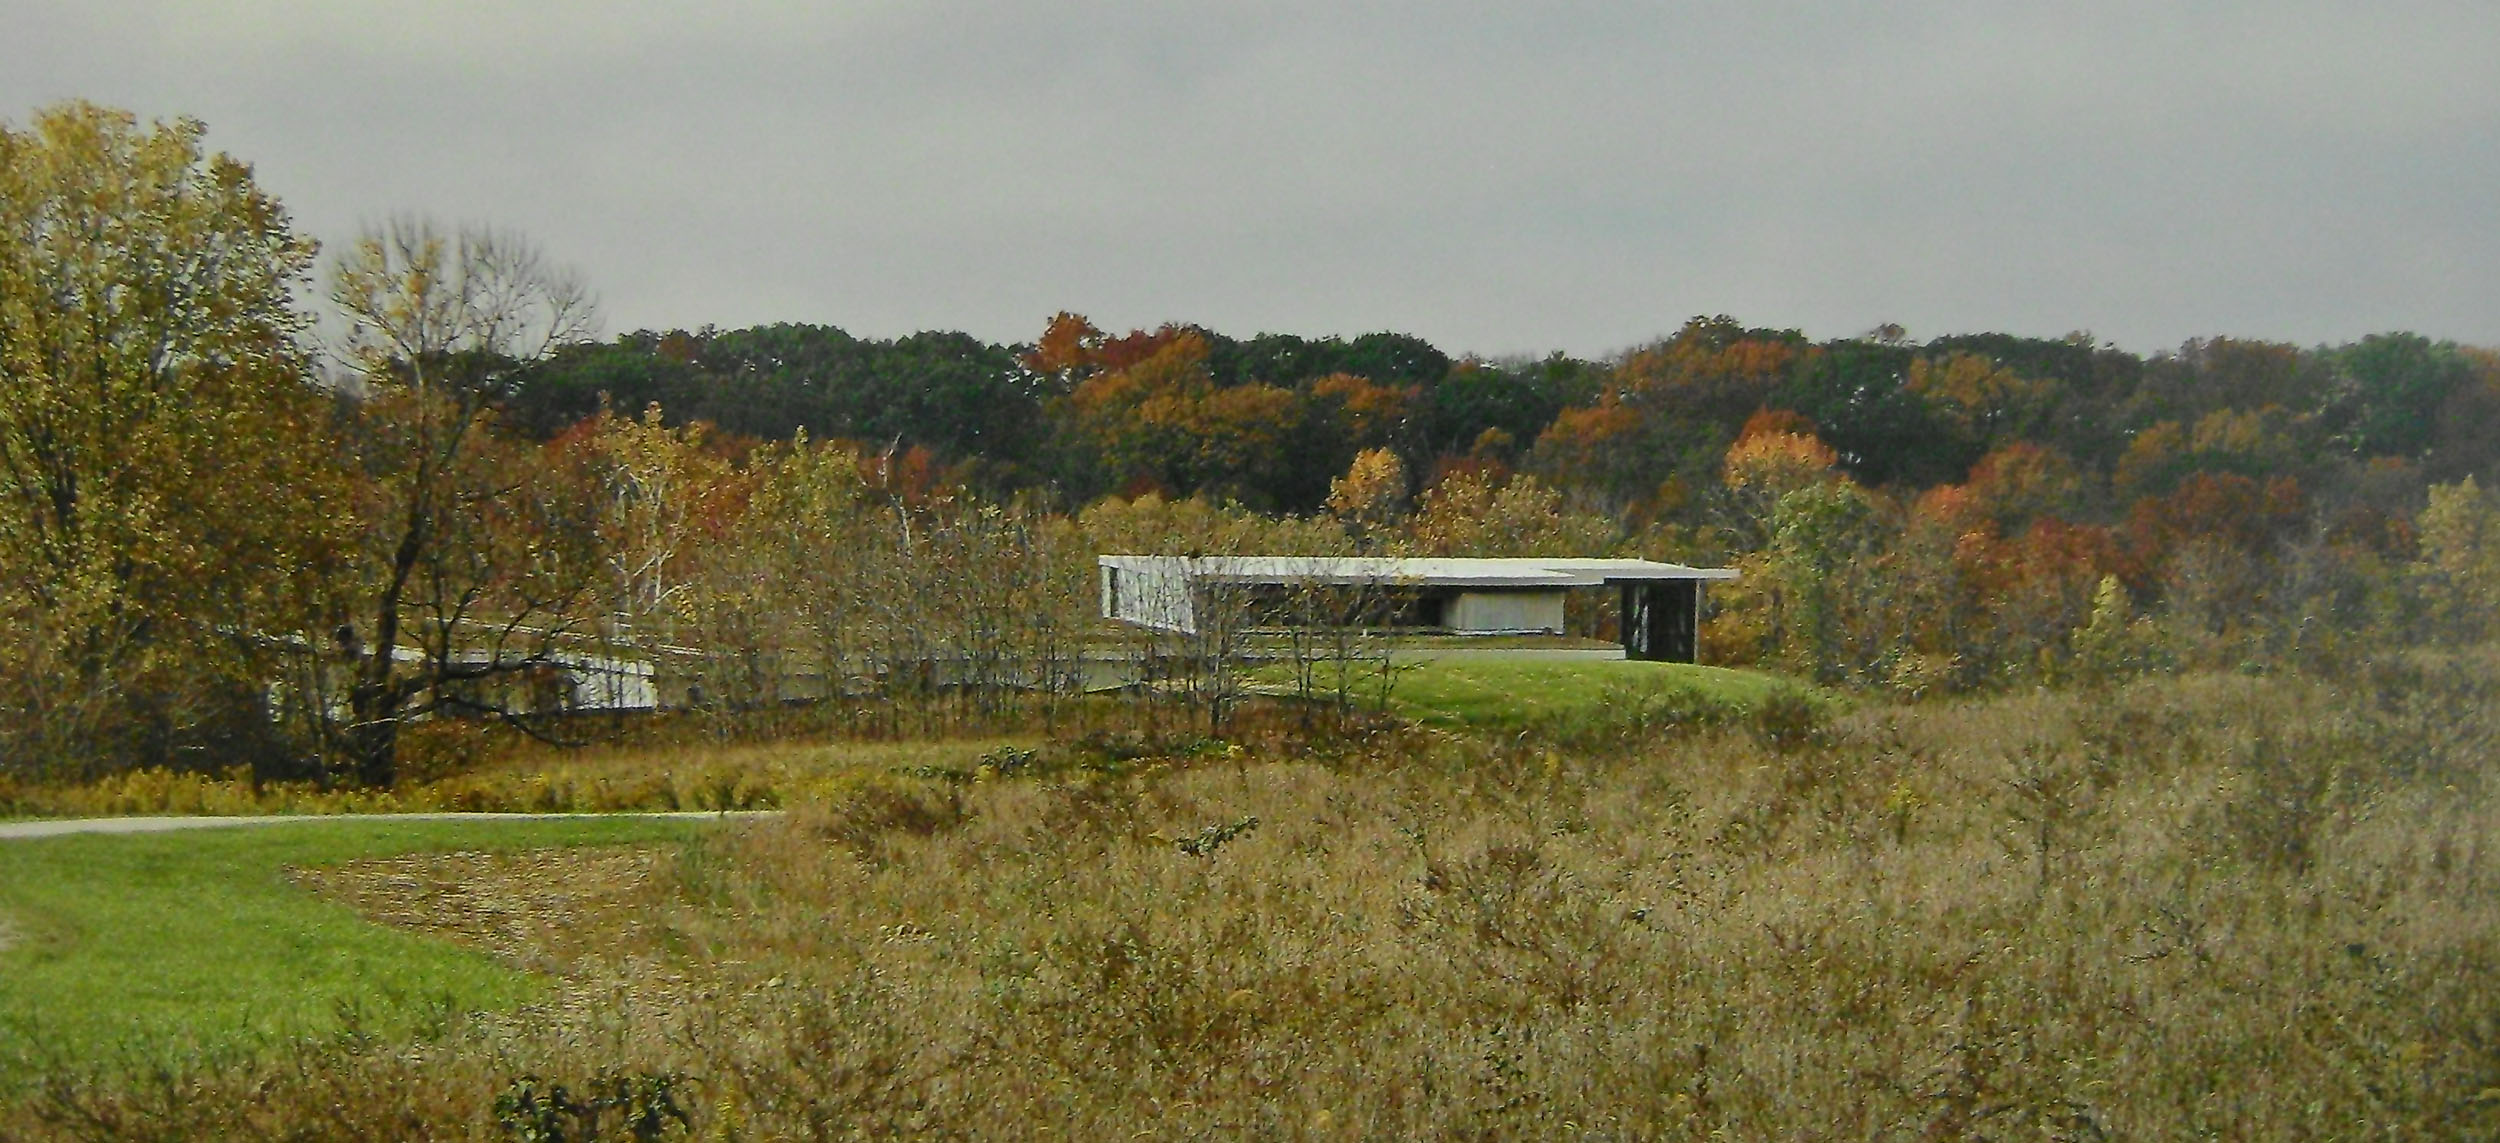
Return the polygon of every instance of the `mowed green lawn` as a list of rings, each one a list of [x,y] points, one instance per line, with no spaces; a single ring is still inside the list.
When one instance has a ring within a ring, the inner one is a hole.
[[[1515,726],[1591,713],[1625,698],[1688,690],[1711,702],[1750,707],[1782,689],[1801,689],[1795,681],[1763,672],[1689,664],[1593,658],[1548,658],[1469,655],[1424,658],[1399,666],[1390,703],[1397,712],[1421,722],[1490,727]]]
[[[342,818],[239,828],[0,841],[0,921],[11,943],[0,952],[0,1091],[31,1078],[33,1071],[61,1066],[142,1067],[250,1049],[279,1039],[335,1033],[351,1018],[363,1031],[405,1035],[437,1013],[509,1007],[536,995],[542,984],[475,951],[372,924],[288,881],[287,868],[427,851],[505,852],[545,847],[683,841],[705,827],[703,821],[612,818],[461,822]]]

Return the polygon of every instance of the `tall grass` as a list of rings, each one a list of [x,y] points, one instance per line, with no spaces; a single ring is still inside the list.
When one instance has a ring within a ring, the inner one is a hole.
[[[661,959],[697,974],[695,999],[636,989],[637,969],[580,970],[607,1002],[563,1018],[455,1026],[420,1047],[352,1039],[163,1079],[59,1084],[0,1126],[33,1137],[417,1135],[514,1139],[515,1092],[663,1093],[682,1113],[652,1130],[710,1138],[838,1138],[881,1135],[1608,1138],[2462,1138],[2500,1133],[2500,822],[2490,797],[2500,712],[2489,659],[2447,665],[2387,664],[2340,679],[2194,677],[2082,692],[1799,713],[1690,731],[1558,739],[1397,728],[1307,745],[1100,739],[844,787],[776,822],[709,836],[654,894],[650,945],[602,954],[618,967]],[[566,1137],[634,1138],[619,1107],[576,1098]]]
[[[865,775],[904,769],[955,766],[1004,745],[1031,746],[1047,735],[1134,734],[1161,724],[1168,712],[1158,704],[1132,699],[1062,697],[1021,709],[974,710],[956,700],[891,705],[902,712],[870,718],[851,702],[734,713],[700,712],[617,718],[590,715],[572,731],[582,744],[545,741],[502,726],[450,720],[431,721],[411,730],[398,784],[382,789],[258,775],[245,766],[215,773],[150,767],[75,784],[21,783],[0,771],[0,818],[153,815],[397,813],[435,811],[562,812],[767,809],[826,796]]]
[[[933,741],[617,746],[580,751],[524,749],[468,769],[434,777],[412,778],[390,788],[327,787],[311,782],[263,781],[240,769],[220,775],[149,769],[129,771],[81,785],[0,789],[0,816],[54,817],[151,815],[360,814],[455,811],[527,813],[768,809],[827,795],[862,777],[892,770],[967,762],[1003,744],[1031,743],[1036,739],[976,737]]]

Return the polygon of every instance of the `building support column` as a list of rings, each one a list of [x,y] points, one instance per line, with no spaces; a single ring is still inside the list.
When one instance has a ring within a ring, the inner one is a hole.
[[[1625,581],[1621,585],[1620,629],[1627,659],[1648,661],[1697,662],[1697,637],[1701,583],[1697,579]]]

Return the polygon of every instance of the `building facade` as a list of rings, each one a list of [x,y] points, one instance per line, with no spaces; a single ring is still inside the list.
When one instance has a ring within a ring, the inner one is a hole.
[[[1623,642],[1628,658],[1691,662],[1696,656],[1703,583],[1737,578],[1735,571],[1633,559],[1455,558],[1104,555],[1098,558],[1102,615],[1153,630],[1195,635],[1224,606],[1272,623],[1302,614],[1318,621],[1472,635],[1564,633],[1564,595],[1573,588],[1619,588]],[[1287,597],[1334,599],[1318,607],[1284,607]]]

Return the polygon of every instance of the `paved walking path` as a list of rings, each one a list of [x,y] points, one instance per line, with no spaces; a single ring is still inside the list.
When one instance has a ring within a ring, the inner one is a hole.
[[[580,813],[442,812],[387,814],[307,814],[293,815],[120,817],[42,820],[0,823],[0,840],[29,839],[88,833],[128,834],[225,827],[271,825],[283,823],[355,820],[440,821],[558,820],[607,818],[696,819],[738,820],[779,815],[779,810]]]

